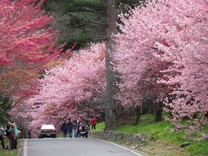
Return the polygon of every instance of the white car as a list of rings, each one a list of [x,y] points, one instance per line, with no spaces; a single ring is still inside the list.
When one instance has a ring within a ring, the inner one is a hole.
[[[56,130],[54,126],[55,125],[42,125],[40,131],[39,135],[38,133],[38,138],[49,137],[56,138]]]

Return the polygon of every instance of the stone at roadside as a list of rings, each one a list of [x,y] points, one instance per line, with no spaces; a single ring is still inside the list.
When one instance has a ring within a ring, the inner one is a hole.
[[[127,144],[133,146],[137,145],[138,146],[142,146],[140,145],[146,142],[146,136],[142,134],[130,134],[123,132],[113,131],[107,130],[109,131],[92,131],[89,133],[89,137],[102,139],[112,141],[117,141],[121,143]]]
[[[181,146],[179,147],[183,148],[190,145],[190,142],[185,142],[179,145]]]
[[[169,150],[173,149],[175,148],[171,146],[166,148]]]
[[[134,146],[131,146],[131,148],[135,149],[140,147],[141,145],[142,147],[142,144],[138,144]]]

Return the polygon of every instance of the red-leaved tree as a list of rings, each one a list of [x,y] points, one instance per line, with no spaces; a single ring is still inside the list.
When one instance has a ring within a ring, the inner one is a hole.
[[[21,97],[26,97],[33,93],[36,83],[35,84],[36,79],[40,77],[40,71],[46,68],[48,68],[59,62],[58,56],[62,50],[62,47],[56,47],[56,32],[52,32],[52,27],[47,27],[47,26],[53,18],[53,17],[45,13],[41,8],[43,0],[38,3],[36,1],[38,0],[2,0],[0,3],[0,68],[1,94],[6,94],[12,96],[16,96],[15,101]]]
[[[57,38],[56,37],[57,32],[52,31],[52,27],[48,26],[51,21],[54,18],[41,9],[44,0],[39,1],[35,0],[1,0],[0,3],[0,83],[0,89],[1,87],[0,96],[9,96],[13,101],[12,110],[10,113],[13,119],[18,125],[22,130],[22,134],[26,133],[26,129],[28,124],[31,120],[31,116],[27,114],[29,106],[24,105],[23,101],[32,95],[36,94],[38,85],[40,84],[36,81],[41,77],[41,71],[52,67],[58,64],[60,64],[70,51],[71,50],[67,50],[64,54],[61,54],[63,45],[59,47],[56,47]]]

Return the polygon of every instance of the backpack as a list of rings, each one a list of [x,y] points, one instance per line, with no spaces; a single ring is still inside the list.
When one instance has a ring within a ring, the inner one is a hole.
[[[81,129],[81,133],[85,133],[86,131],[86,130],[85,126],[82,126]]]
[[[66,124],[62,124],[61,129],[64,133],[65,132],[67,131],[67,125]]]

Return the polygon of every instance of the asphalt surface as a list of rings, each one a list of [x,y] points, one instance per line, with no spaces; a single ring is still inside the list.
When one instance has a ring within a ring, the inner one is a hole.
[[[130,149],[113,143],[95,139],[77,138],[48,138],[45,138],[41,139],[30,139],[24,140],[24,144],[22,148],[21,156],[146,156],[142,154]]]

